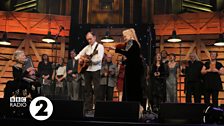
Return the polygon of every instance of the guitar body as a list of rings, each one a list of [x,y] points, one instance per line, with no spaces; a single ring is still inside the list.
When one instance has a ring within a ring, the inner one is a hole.
[[[78,73],[82,73],[85,72],[88,67],[90,63],[89,64],[90,58],[89,60],[88,56],[85,55],[85,56],[80,57],[80,60],[78,64]]]
[[[86,71],[86,70],[89,66],[90,64],[91,66],[91,61],[92,57],[98,53],[97,49],[96,51],[95,51],[90,55],[84,55],[80,57],[78,65],[78,71],[77,69],[78,73],[82,73]]]

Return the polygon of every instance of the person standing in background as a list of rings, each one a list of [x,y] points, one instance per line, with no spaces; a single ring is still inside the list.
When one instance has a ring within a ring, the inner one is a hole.
[[[166,85],[165,81],[166,83],[166,79],[168,72],[167,70],[166,72],[165,65],[162,61],[161,57],[161,53],[157,53],[154,59],[152,66],[150,75],[152,84],[152,95],[153,99],[152,97],[153,102],[152,105],[152,109],[154,112],[158,112],[160,107],[160,104],[163,102],[165,102],[166,96],[166,90],[165,85]]]
[[[79,94],[80,82],[79,84],[80,80],[79,82],[80,78],[80,75],[79,75],[77,70],[78,66],[78,61],[74,59],[76,55],[75,50],[71,50],[70,53],[70,58],[72,58],[68,60],[66,67],[67,77],[66,76],[67,82],[68,97],[69,96],[71,100],[78,100],[79,98]]]
[[[106,101],[112,101],[113,99],[114,87],[116,86],[117,80],[117,65],[115,65],[112,61],[112,55],[110,54],[106,54],[106,58],[105,63],[103,63],[101,71],[101,90],[102,94],[101,96],[101,100]]]
[[[119,101],[121,102],[122,101],[123,93],[124,78],[125,76],[125,70],[124,57],[122,57],[121,61],[118,61],[118,73],[117,82],[117,86]]]
[[[201,103],[201,98],[203,86],[202,83],[202,77],[201,70],[203,66],[203,63],[201,62],[196,54],[197,53],[190,53],[189,58],[190,56],[190,59],[187,64],[187,67],[186,65],[182,65],[181,68],[182,73],[186,74],[185,75],[185,85],[186,99],[186,103],[192,103],[192,94],[194,97],[194,103]]]
[[[202,68],[201,72],[204,76],[205,90],[205,102],[206,104],[210,104],[210,95],[212,95],[212,104],[216,107],[218,107],[218,99],[219,91],[223,89],[222,84],[221,78],[220,75],[223,74],[224,74],[224,69],[223,65],[219,62],[218,63],[217,58],[218,54],[215,52],[211,52],[210,55],[211,58],[210,61],[205,62],[204,66]]]
[[[42,86],[41,87],[41,95],[47,96],[45,95],[51,95],[52,93],[51,89],[52,87],[52,72],[53,74],[52,64],[49,60],[49,58],[47,54],[43,54],[42,56],[42,60],[43,61],[39,62],[38,67],[38,72],[40,76],[39,80]]]
[[[57,73],[52,75],[56,75],[55,76],[56,81],[55,94],[58,95],[64,96],[66,94],[65,91],[66,84],[65,80],[67,75],[66,72],[66,66],[64,64],[64,59],[61,57],[59,57],[58,60],[58,65],[56,67],[56,71],[53,71]],[[53,77],[54,79],[54,76]]]
[[[169,60],[168,57],[168,52],[166,50],[162,50],[161,53],[162,62],[166,64],[166,62],[167,64]]]
[[[168,71],[169,73],[167,78],[166,79],[166,102],[177,103],[177,79],[179,76],[179,64],[174,60],[176,59],[175,54],[171,54],[173,53],[169,54],[169,60],[167,64],[168,66]]]

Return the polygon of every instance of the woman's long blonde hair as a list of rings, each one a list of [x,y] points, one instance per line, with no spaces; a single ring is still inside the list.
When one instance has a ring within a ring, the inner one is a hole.
[[[130,28],[125,30],[121,33],[125,34],[126,33],[130,35],[132,39],[136,41],[140,48],[141,48],[141,44],[139,42],[134,29],[132,28]]]

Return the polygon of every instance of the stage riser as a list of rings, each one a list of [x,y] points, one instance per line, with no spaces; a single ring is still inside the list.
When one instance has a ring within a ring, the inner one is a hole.
[[[95,113],[95,114],[94,118],[97,120],[116,121],[133,121],[131,122],[139,121],[139,103],[135,102],[96,102]]]
[[[159,119],[161,123],[169,123],[192,124],[198,124],[203,123],[203,119],[204,113],[206,109],[208,106],[204,104],[196,104],[178,103],[162,103],[160,107],[159,115]]]

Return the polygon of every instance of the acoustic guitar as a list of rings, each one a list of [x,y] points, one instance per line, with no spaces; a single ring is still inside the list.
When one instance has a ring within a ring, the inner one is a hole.
[[[87,71],[85,70],[89,67],[88,66],[92,64],[91,59],[94,55],[98,54],[98,50],[96,50],[90,55],[85,55],[81,56],[79,60],[80,60],[78,64],[78,71],[77,69],[78,73],[83,73],[85,71]]]

